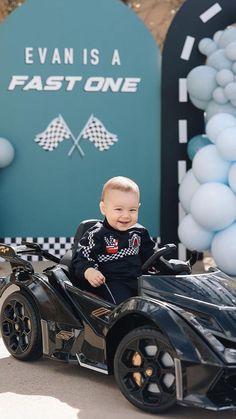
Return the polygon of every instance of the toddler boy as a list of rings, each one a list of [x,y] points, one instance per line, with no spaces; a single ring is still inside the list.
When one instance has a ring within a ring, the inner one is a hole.
[[[155,242],[151,239],[147,230],[141,225],[137,223],[140,203],[140,193],[138,185],[131,179],[121,176],[117,176],[112,178],[106,182],[103,188],[100,206],[100,210],[105,218],[103,222],[99,222],[89,229],[80,240],[72,261],[72,268],[76,285],[83,289],[90,291],[111,302],[117,304],[133,296],[138,295],[138,284],[137,277],[141,275],[141,268],[143,264],[154,252]]]

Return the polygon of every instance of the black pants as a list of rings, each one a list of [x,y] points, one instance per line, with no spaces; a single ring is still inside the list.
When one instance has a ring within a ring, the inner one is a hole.
[[[105,284],[104,284],[99,287],[92,287],[86,280],[81,282],[80,287],[81,288],[88,291],[93,293],[106,300],[114,304],[119,304],[127,299],[138,295],[138,282],[137,278],[129,279],[130,280],[120,279],[109,281],[108,279]]]

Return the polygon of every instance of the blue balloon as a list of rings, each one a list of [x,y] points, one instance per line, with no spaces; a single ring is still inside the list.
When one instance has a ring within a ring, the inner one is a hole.
[[[203,147],[207,145],[211,144],[211,142],[206,135],[196,135],[189,140],[187,147],[187,153],[190,160],[192,160],[197,152],[199,150]]]

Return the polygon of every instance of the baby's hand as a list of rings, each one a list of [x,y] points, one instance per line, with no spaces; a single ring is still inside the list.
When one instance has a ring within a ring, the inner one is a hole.
[[[89,268],[85,271],[84,275],[86,279],[87,279],[91,286],[96,287],[98,287],[105,283],[105,278],[103,274],[99,271],[94,268]]]

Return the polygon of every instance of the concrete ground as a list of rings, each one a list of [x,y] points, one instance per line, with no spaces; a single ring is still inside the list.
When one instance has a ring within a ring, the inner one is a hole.
[[[199,419],[199,417],[209,419],[235,419],[235,412],[213,412],[199,409],[177,406],[167,413],[162,415],[151,415],[138,410],[127,401],[120,392],[112,376],[108,376],[77,366],[45,359],[30,363],[20,362],[11,357],[5,348],[0,336],[0,419],[13,419],[17,418],[30,419],[115,419],[146,419],[150,418]],[[8,270],[6,264],[0,264],[0,276]]]
[[[19,362],[8,354],[0,337],[0,419],[13,419],[17,418],[32,419],[141,419],[153,418],[154,415],[147,414],[135,408],[121,394],[116,385],[114,378],[84,368],[46,359],[30,363]],[[164,415],[155,415],[156,418],[191,419],[219,419],[235,419],[235,412],[211,412],[200,409],[188,408],[177,406]]]

